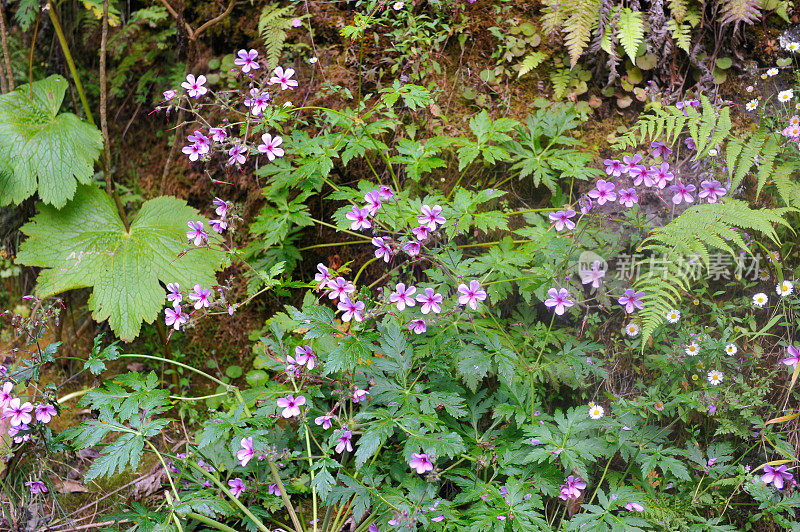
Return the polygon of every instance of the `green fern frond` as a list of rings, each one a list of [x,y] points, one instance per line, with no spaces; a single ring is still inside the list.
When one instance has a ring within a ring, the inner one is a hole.
[[[673,18],[667,22],[667,28],[671,31],[674,42],[677,47],[683,50],[687,53],[690,53],[691,39],[691,26],[687,23],[682,23],[676,22]]]
[[[268,70],[272,70],[278,65],[285,41],[287,37],[287,30],[291,27],[293,6],[280,7],[278,4],[267,4],[263,9],[259,18],[258,31],[260,36],[264,39],[264,43],[266,50],[267,64],[266,66]]]
[[[739,230],[761,233],[774,242],[778,243],[778,236],[774,226],[779,225],[790,227],[784,216],[793,208],[761,209],[751,209],[745,201],[728,199],[723,203],[706,204],[692,206],[666,226],[655,228],[636,250],[660,258],[663,268],[657,271],[651,270],[636,281],[635,290],[644,292],[643,300],[644,306],[640,314],[642,318],[642,347],[649,340],[656,329],[663,322],[665,311],[678,307],[683,294],[688,291],[691,283],[691,276],[684,266],[708,267],[711,262],[711,252],[720,250],[735,256],[738,250],[748,250]]]
[[[538,67],[548,56],[546,53],[538,51],[533,51],[527,55],[520,65],[518,73],[518,78],[523,76]]]
[[[796,175],[796,171],[798,170],[798,166],[789,163],[785,163],[777,167],[772,174],[772,179],[781,198],[787,206],[800,209],[800,184],[792,180],[791,176]]]
[[[545,34],[552,35],[556,33],[569,16],[569,12],[567,8],[567,2],[563,0],[543,0],[544,7],[541,22],[542,28]]]
[[[669,0],[668,3],[671,14],[676,23],[681,23],[687,12],[688,8],[688,0]]]
[[[724,24],[733,22],[737,24],[741,22],[751,24],[760,18],[761,14],[760,10],[761,4],[761,0],[723,0],[721,3],[720,18],[720,22]]]
[[[618,37],[623,48],[632,62],[636,62],[637,52],[644,39],[644,34],[645,26],[643,13],[639,11],[635,11],[629,8],[624,8],[620,11],[618,29]]]
[[[695,141],[696,147],[695,160],[707,155],[708,151],[724,141],[729,133],[732,126],[729,107],[724,106],[718,112],[705,95],[701,95],[702,114],[690,106],[683,107],[692,119],[688,123],[689,132]]]
[[[565,44],[569,53],[572,68],[577,64],[578,59],[588,45],[591,34],[598,24],[598,15],[600,7],[600,0],[575,0],[570,16],[567,20],[564,27],[565,39]]]

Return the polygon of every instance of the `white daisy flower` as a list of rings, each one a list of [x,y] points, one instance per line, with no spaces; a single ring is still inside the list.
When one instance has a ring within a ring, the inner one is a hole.
[[[708,155],[712,157],[713,157],[717,156],[718,152],[717,149],[713,148],[709,150]]]
[[[738,351],[738,349],[736,345],[731,343],[726,346],[725,349],[726,354],[730,356],[734,356]]]
[[[697,356],[699,353],[699,347],[696,342],[693,342],[687,346],[685,350],[686,354],[690,356]]]
[[[590,418],[596,420],[602,418],[604,415],[604,410],[602,406],[596,405],[591,405],[590,407],[589,414]]]
[[[750,85],[745,88],[746,92],[751,93],[753,92],[754,88],[752,85]]]
[[[778,100],[781,102],[787,102],[793,98],[793,91],[792,89],[788,89],[778,93]]]
[[[790,118],[789,123],[792,126],[796,126],[800,125],[800,116],[796,115],[794,115]]]
[[[762,293],[758,293],[753,296],[752,300],[754,305],[757,307],[761,308],[762,307],[768,302],[768,298],[766,294]]]
[[[766,71],[766,75],[770,77],[774,76],[778,74],[778,69],[774,67],[772,68],[771,68]]]
[[[628,336],[632,338],[637,336],[638,335],[640,330],[639,326],[635,323],[630,323],[625,327],[625,331]]]
[[[751,111],[755,110],[758,106],[758,102],[759,103],[758,99],[752,99],[745,106],[747,111]]]
[[[681,316],[681,312],[675,309],[671,309],[673,310],[670,310],[665,313],[665,317],[669,323],[673,323],[673,324],[678,322]]]
[[[793,283],[789,281],[784,281],[776,286],[776,292],[779,296],[784,297],[790,295],[793,291]]]
[[[795,42],[791,42],[787,45],[786,49],[791,52],[797,52],[800,48],[800,43]]]
[[[405,2],[400,1],[393,3],[393,9],[397,11],[402,10],[405,4],[403,3]]]
[[[316,57],[312,57],[308,59],[308,61],[309,63],[314,64],[318,62],[318,58]]]
[[[770,274],[768,270],[760,270],[758,276],[759,274],[759,279],[762,281],[767,281],[771,278]]]
[[[723,381],[724,377],[723,373],[715,370],[711,370],[713,371],[708,372],[707,377],[709,382],[713,385],[719,385]]]

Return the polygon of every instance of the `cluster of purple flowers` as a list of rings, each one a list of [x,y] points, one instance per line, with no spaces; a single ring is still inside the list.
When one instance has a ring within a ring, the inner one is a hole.
[[[180,330],[181,326],[187,322],[191,314],[185,314],[180,304],[183,300],[183,296],[181,292],[179,283],[171,283],[166,286],[168,291],[167,300],[172,302],[172,308],[165,309],[165,324],[171,327],[175,330]],[[195,311],[210,307],[211,303],[210,297],[212,293],[210,289],[206,289],[197,283],[188,295],[188,299],[194,301],[194,307]]]
[[[182,152],[188,156],[193,163],[211,151],[212,141],[222,146],[228,136],[226,118],[222,125],[210,128],[207,136],[200,129],[187,136],[188,144],[182,148]],[[252,116],[256,117],[261,116],[268,107],[271,97],[269,92],[259,87],[251,87],[246,98],[242,102]],[[266,154],[269,162],[284,155],[284,150],[279,147],[284,139],[264,132],[261,137],[263,143],[255,147],[258,152]],[[284,69],[280,66],[275,68],[266,84],[279,86],[281,90],[292,90],[300,84],[293,78],[295,71],[290,68]],[[238,139],[231,139],[228,144],[228,166],[244,164],[250,151],[245,141]],[[247,50],[241,49],[237,54],[234,64],[241,67],[241,72],[247,74],[260,68],[258,61],[258,53],[255,49]],[[208,79],[202,75],[196,77],[190,73],[181,85],[191,98],[199,98],[207,94],[208,88],[204,86]],[[165,101],[175,99],[176,93],[173,89],[164,93]],[[254,74],[248,74],[252,78]]]
[[[645,187],[662,189],[675,180],[675,175],[670,169],[670,164],[664,161],[657,165],[647,166],[641,163],[643,155],[636,154],[632,156],[624,155],[621,161],[617,159],[608,159],[604,160],[605,171],[608,176],[614,177],[629,176],[633,181],[634,186],[644,185]],[[628,207],[638,202],[638,197],[634,188],[615,190],[617,185],[601,179],[596,183],[596,189],[589,192],[588,196],[596,201],[598,205],[616,201]],[[718,180],[705,180],[701,182],[701,188],[698,197],[705,200],[709,203],[715,203],[728,192]],[[674,193],[671,201],[676,205],[686,202],[691,203],[695,201],[693,194],[697,189],[696,185],[687,184],[680,181],[669,186],[669,190]],[[661,142],[651,142],[651,156],[662,160],[672,153],[671,149]],[[693,149],[694,144],[692,140],[691,145],[687,141],[687,146]]]
[[[789,119],[789,123],[781,132],[782,136],[786,137],[795,142],[800,142],[800,116],[794,115]]]
[[[8,435],[13,438],[15,443],[22,443],[30,439],[29,426],[35,417],[36,421],[45,424],[49,423],[58,413],[52,404],[47,403],[34,406],[30,401],[23,402],[21,398],[13,395],[14,384],[7,380],[0,390],[0,408],[2,408],[2,419],[9,421]]]

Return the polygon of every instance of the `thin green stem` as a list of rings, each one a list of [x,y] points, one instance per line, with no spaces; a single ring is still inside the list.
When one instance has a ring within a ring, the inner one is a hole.
[[[361,274],[368,265],[378,260],[379,259],[375,257],[365,262],[359,270],[353,281],[353,284],[356,284]]]
[[[85,112],[88,120],[94,125],[95,123],[92,113],[72,56],[62,28],[55,10],[56,8],[52,0],[48,0],[48,7],[47,12],[56,34],[66,60]]]
[[[140,354],[122,354],[119,358],[142,358],[164,362],[179,366],[194,372],[210,380],[226,387],[235,388],[229,384],[222,381],[202,371],[190,366],[177,361],[167,359],[162,357]]]
[[[273,460],[269,460],[268,464],[272,474],[273,478],[277,484],[285,506],[295,527],[298,532],[302,530],[303,528],[297,516],[286,491],[277,468]]]
[[[364,238],[364,235],[354,232],[349,230],[341,229],[334,225],[317,219],[311,218],[311,222],[312,221],[320,225],[331,228],[337,231],[352,235],[360,238]]]
[[[146,443],[157,456],[162,465],[165,472],[170,485],[175,496],[176,501],[180,500],[180,497],[175,485],[170,474],[169,473],[169,469],[160,451],[145,437],[140,433],[136,433],[143,437],[144,442]]]
[[[236,530],[224,524],[210,518],[204,515],[193,512],[189,512],[185,515],[190,518],[223,532],[237,532]]]
[[[348,241],[328,243],[318,244],[312,245],[297,249],[299,252],[308,250],[313,249],[329,247],[333,247],[349,245],[362,244],[367,244],[372,243],[368,240],[360,240],[356,241]]]
[[[232,493],[228,488],[213,475],[198,465],[191,461],[188,464],[219,487],[222,492],[228,496],[232,503],[238,507],[246,515],[250,518],[257,527],[257,528],[263,532],[271,532],[269,528],[259,519],[236,497]]]

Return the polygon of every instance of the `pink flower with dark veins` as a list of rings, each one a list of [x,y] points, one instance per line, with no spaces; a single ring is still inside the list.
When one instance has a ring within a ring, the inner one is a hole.
[[[242,49],[237,52],[238,57],[234,60],[234,64],[242,67],[241,70],[244,73],[249,73],[251,69],[257,69],[261,67],[256,60],[258,53],[255,49],[248,50]]]
[[[279,136],[272,137],[270,133],[266,133],[261,136],[263,144],[257,145],[257,150],[262,153],[266,153],[269,161],[273,161],[277,157],[282,157],[285,153],[283,149],[279,147],[284,140]]]
[[[423,453],[412,453],[412,458],[409,462],[409,466],[413,469],[419,474],[423,474],[434,469],[432,461],[434,456]]]
[[[295,72],[294,69],[289,68],[285,70],[279,66],[274,69],[274,75],[269,81],[270,84],[280,84],[282,90],[291,90],[299,85],[298,81],[291,79]]]
[[[35,416],[36,420],[42,423],[47,424],[51,419],[57,415],[57,412],[53,405],[49,404],[43,404],[35,407]]]

